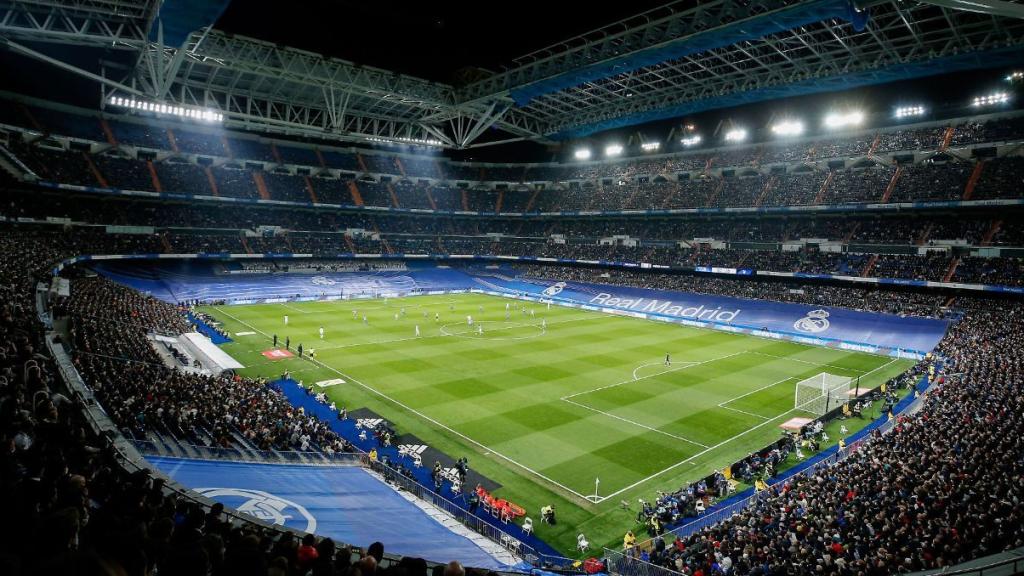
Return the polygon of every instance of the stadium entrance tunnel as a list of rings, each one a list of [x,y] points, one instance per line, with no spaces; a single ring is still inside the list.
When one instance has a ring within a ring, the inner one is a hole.
[[[522,340],[540,337],[546,333],[546,328],[540,323],[508,321],[476,321],[471,325],[465,322],[444,324],[440,329],[442,335],[473,339],[497,340],[501,341]]]

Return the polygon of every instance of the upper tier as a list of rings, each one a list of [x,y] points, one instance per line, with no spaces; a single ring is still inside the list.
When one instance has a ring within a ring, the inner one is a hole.
[[[1024,140],[1024,116],[1013,114],[967,118],[866,131],[839,136],[717,148],[618,160],[614,162],[523,164],[456,163],[440,157],[334,147],[274,140],[204,126],[101,115],[63,107],[43,107],[41,103],[10,102],[0,108],[0,131],[7,131],[11,149],[39,179],[89,186],[289,201],[483,212],[538,212],[770,206],[1020,197],[1020,161],[1001,158],[1020,154],[1013,144]],[[979,160],[998,159],[977,169]]]

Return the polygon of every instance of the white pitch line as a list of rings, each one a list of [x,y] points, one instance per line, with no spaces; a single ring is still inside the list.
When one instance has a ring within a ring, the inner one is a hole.
[[[315,359],[307,358],[306,359],[367,390],[396,405],[414,414],[436,426],[449,432],[478,447],[496,456],[583,500],[592,501],[588,496],[580,493],[554,480],[483,444],[412,408],[342,372]],[[236,321],[263,335],[266,339],[271,339],[266,333],[215,306],[214,308]]]
[[[730,399],[723,402],[718,405],[721,407],[725,407],[722,405],[727,404],[753,394],[772,387],[790,380],[796,379],[798,377],[789,377],[778,381],[761,387]]]
[[[746,353],[744,352],[736,352],[736,353],[714,358],[708,360],[690,363],[688,365],[670,369],[659,373],[634,378],[588,390],[568,395],[560,398],[562,400],[567,400],[574,397],[615,387],[635,382],[656,376],[689,368],[696,366],[729,358]]]
[[[653,376],[663,374],[676,370],[686,368],[696,363],[688,361],[686,362],[679,362],[680,366],[674,369],[670,368],[656,374],[650,375]],[[662,362],[655,362],[653,363],[643,364],[635,368],[632,373],[634,381],[641,379],[637,376],[637,372],[641,369],[646,367],[658,365],[662,365]]]
[[[296,307],[292,306],[287,303],[278,303],[283,307],[304,314],[309,314],[312,312],[304,310],[303,310]]]
[[[865,372],[861,370],[842,366],[827,364],[805,360],[788,356],[782,356],[756,351],[750,351],[747,353],[769,357],[777,359],[785,360],[817,366],[834,368],[844,370],[861,373],[862,376]]]
[[[569,399],[564,398],[561,400],[574,405],[614,419],[660,434],[698,446],[707,449],[707,445],[653,427],[631,420],[579,403]]]
[[[754,417],[764,420],[771,420],[771,418],[738,409],[733,408],[720,404],[717,406],[723,409],[732,411]]]
[[[599,503],[605,500],[619,495],[648,481],[689,462],[709,452],[733,441],[753,431],[778,420],[787,415],[798,410],[795,408],[786,411],[771,419],[756,425],[736,435],[710,447],[692,456],[625,487],[603,497],[595,503]],[[894,363],[897,359],[893,359],[888,362],[862,375],[862,377],[880,370]]]

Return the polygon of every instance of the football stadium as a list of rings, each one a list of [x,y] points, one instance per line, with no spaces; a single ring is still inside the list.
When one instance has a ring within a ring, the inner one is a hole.
[[[0,0],[0,291],[4,295],[0,349],[0,495],[9,511],[0,540],[0,574],[152,576],[728,576],[1024,573],[1024,3],[1004,0],[653,0],[624,4],[528,2],[512,6],[457,3],[229,0]]]

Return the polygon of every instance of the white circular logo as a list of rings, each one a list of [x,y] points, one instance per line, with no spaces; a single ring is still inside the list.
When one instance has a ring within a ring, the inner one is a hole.
[[[558,282],[544,290],[542,294],[545,296],[551,297],[561,293],[566,286],[566,282]]]
[[[828,318],[830,314],[825,310],[819,309],[808,312],[806,316],[796,321],[793,326],[799,331],[811,333],[819,333],[828,329],[830,325]]]
[[[306,508],[292,501],[275,496],[269,493],[257,490],[229,488],[198,488],[193,490],[206,497],[217,500],[242,512],[261,520],[277,525],[287,526],[309,533],[315,532],[317,525],[317,521]],[[305,525],[301,524],[304,519]]]
[[[327,286],[332,286],[338,283],[334,280],[323,276],[316,276],[311,279],[312,284],[316,285]]]

